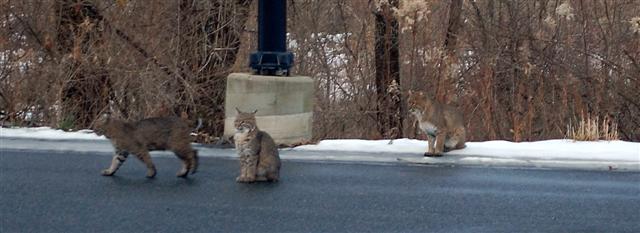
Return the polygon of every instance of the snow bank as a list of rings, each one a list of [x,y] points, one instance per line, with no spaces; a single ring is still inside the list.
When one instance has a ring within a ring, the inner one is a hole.
[[[291,158],[320,160],[363,161],[390,161],[401,160],[430,163],[479,164],[489,164],[542,165],[551,167],[561,165],[567,167],[585,167],[584,163],[599,167],[608,166],[624,166],[634,170],[640,170],[640,143],[632,142],[616,141],[578,142],[570,140],[549,140],[545,141],[516,143],[505,141],[468,142],[466,148],[449,152],[443,157],[432,159],[421,156],[427,149],[427,141],[411,139],[384,140],[370,140],[346,139],[344,140],[325,140],[315,145],[305,145],[282,150],[284,158]],[[0,138],[10,138],[46,140],[51,142],[40,142],[44,144],[49,144],[51,148],[65,148],[69,150],[95,150],[96,143],[103,145],[103,151],[113,150],[103,136],[98,136],[90,130],[82,130],[75,132],[67,132],[46,127],[38,128],[0,128]],[[3,139],[0,144],[0,148],[31,148],[32,144],[27,143],[26,146],[12,145],[18,142],[14,140]],[[55,140],[69,140],[64,144]],[[333,151],[341,151],[344,153],[330,153]],[[235,156],[235,152],[229,152],[230,156]],[[210,156],[217,156],[218,151]],[[207,154],[203,151],[202,155]]]
[[[451,151],[445,154],[450,154],[464,156],[479,156],[493,158],[543,159],[580,160],[630,161],[636,162],[640,161],[640,143],[616,141],[579,142],[571,140],[546,140],[548,141],[528,142],[522,142],[518,143],[503,141],[468,142],[465,149]],[[324,140],[315,145],[305,145],[294,148],[294,150],[329,151],[354,151],[378,153],[414,153],[421,154],[425,152],[427,147],[427,142],[413,139],[399,139],[395,140],[390,144],[390,140],[367,140],[350,139],[346,140]]]
[[[103,136],[99,136],[94,133],[90,130],[81,130],[73,132],[66,132],[62,130],[58,130],[47,127],[38,127],[34,128],[0,128],[0,137],[19,138],[45,139],[48,140],[103,140],[107,139]]]

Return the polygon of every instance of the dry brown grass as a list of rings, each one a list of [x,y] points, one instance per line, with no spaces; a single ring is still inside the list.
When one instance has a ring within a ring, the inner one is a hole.
[[[572,139],[576,141],[592,141],[605,140],[610,141],[619,139],[618,130],[618,126],[616,122],[611,120],[611,118],[606,115],[601,122],[598,116],[592,118],[591,114],[586,114],[588,115],[581,114],[581,118],[576,122],[578,122],[576,126],[573,126],[571,122],[569,123],[566,134],[566,138]]]

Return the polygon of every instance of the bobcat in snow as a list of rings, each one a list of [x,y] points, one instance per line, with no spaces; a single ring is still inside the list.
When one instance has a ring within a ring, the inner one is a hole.
[[[153,178],[156,174],[156,169],[149,155],[149,151],[156,150],[170,150],[174,152],[176,156],[182,160],[183,164],[181,169],[177,174],[178,177],[186,177],[190,171],[191,174],[195,174],[198,166],[198,160],[197,151],[193,149],[190,144],[190,135],[191,129],[186,122],[179,118],[175,117],[160,117],[144,119],[136,122],[126,122],[111,118],[106,114],[96,121],[95,130],[98,135],[105,135],[111,142],[115,149],[115,153],[109,168],[102,171],[102,175],[107,176],[112,176],[126,159],[130,153],[135,155],[139,159],[145,163],[147,167],[146,178]]]
[[[419,124],[420,129],[426,133],[428,138],[428,145],[427,152],[423,155],[431,157],[441,156],[443,152],[449,151],[453,149],[461,149],[465,147],[466,133],[464,125],[463,116],[460,111],[451,106],[439,103],[426,96],[423,92],[413,92],[409,91],[407,100],[409,112],[415,116]]]
[[[236,179],[237,182],[273,181],[278,181],[279,177],[279,172],[281,165],[279,154],[275,143],[268,133],[259,130],[256,124],[255,114],[257,110],[250,113],[241,112],[237,107],[237,115],[234,124],[236,131],[234,135],[235,146],[240,159],[240,174]]]

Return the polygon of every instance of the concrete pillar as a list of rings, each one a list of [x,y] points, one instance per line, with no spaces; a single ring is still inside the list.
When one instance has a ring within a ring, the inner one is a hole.
[[[298,76],[264,76],[245,73],[233,73],[228,76],[225,103],[225,126],[224,133],[225,137],[232,136],[235,131],[233,124],[236,114],[236,107],[245,112],[258,110],[256,116],[257,124],[260,129],[269,133],[278,144],[293,144],[312,139],[312,128],[314,85],[313,81],[310,77]]]

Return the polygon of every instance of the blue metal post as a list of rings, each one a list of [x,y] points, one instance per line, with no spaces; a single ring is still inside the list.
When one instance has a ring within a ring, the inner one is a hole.
[[[289,75],[291,66],[293,65],[293,54],[287,51],[286,44],[286,0],[259,0],[258,15],[258,50],[250,55],[250,66],[255,73],[265,75]]]

